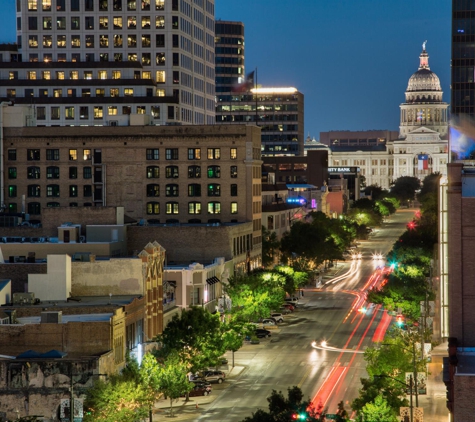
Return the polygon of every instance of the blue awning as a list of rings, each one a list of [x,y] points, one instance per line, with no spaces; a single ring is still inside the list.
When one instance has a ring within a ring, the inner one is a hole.
[[[286,185],[288,189],[317,189],[317,187],[313,185],[309,184],[288,184]]]

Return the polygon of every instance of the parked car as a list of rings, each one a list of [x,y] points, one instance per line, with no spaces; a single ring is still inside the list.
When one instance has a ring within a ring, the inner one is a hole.
[[[286,308],[287,309],[289,309],[292,313],[295,309],[296,305],[289,303],[285,302],[282,306]]]
[[[262,324],[265,325],[277,325],[277,323],[275,319],[271,318],[265,318],[262,320]]]
[[[211,391],[211,387],[209,387],[195,386],[189,393],[189,397],[202,396],[206,396],[210,394],[212,390]]]
[[[203,378],[197,378],[190,381],[195,385],[195,388],[207,388],[212,389],[211,386],[210,382],[206,380]]]
[[[256,328],[255,333],[258,338],[271,337],[271,332],[269,330],[263,329],[257,329]]]
[[[287,315],[294,311],[290,309],[290,308],[282,306],[279,311],[284,315]]]
[[[224,365],[228,364],[228,359],[224,356],[223,356],[219,358],[218,361],[220,365]]]
[[[282,323],[284,320],[283,314],[281,313],[271,313],[271,318],[273,319],[278,323]]]
[[[205,371],[203,374],[203,379],[207,382],[216,382],[220,384],[225,380],[226,376],[224,372],[216,370],[208,370],[210,371]]]
[[[292,304],[295,307],[296,304],[297,306],[299,299],[296,297],[290,297],[292,298],[287,298],[286,297],[285,302]]]

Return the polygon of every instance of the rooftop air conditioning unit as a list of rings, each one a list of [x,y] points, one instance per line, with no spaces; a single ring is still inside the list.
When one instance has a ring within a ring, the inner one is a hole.
[[[45,312],[41,312],[41,323],[61,323],[62,321],[62,311],[43,311]]]

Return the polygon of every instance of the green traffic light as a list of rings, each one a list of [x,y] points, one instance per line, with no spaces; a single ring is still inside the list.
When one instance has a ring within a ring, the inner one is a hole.
[[[298,417],[301,421],[302,420],[306,419],[307,415],[302,413],[303,414],[299,414]]]

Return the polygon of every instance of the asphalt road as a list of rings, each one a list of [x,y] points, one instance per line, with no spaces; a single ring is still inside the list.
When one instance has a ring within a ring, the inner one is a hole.
[[[270,339],[263,339],[259,345],[247,345],[235,354],[235,363],[246,368],[238,378],[229,381],[229,385],[221,391],[220,386],[212,392],[218,397],[203,409],[195,421],[219,422],[224,421],[239,422],[258,408],[267,409],[267,398],[273,389],[286,393],[286,389],[297,384],[316,406],[321,405],[331,413],[336,411],[338,402],[344,401],[346,409],[351,413],[350,403],[359,394],[360,378],[366,376],[365,365],[362,353],[366,347],[372,344],[374,336],[383,331],[389,322],[380,306],[369,306],[365,300],[365,290],[381,280],[381,271],[376,268],[385,262],[372,261],[372,252],[387,253],[401,233],[405,230],[405,224],[412,219],[415,210],[402,210],[397,213],[366,241],[360,243],[359,248],[364,256],[361,260],[339,263],[332,278],[324,277],[325,285],[319,289],[308,288],[302,301],[304,305],[288,317]],[[367,307],[367,313],[358,312],[363,307]],[[322,340],[327,343],[322,347]]]

